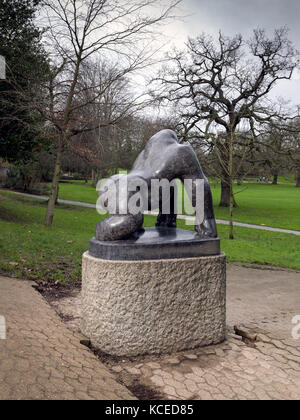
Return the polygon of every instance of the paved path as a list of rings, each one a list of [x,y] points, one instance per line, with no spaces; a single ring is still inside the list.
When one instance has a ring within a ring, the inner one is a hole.
[[[156,392],[158,398],[179,399],[230,399],[252,399],[256,400],[277,399],[300,400],[300,340],[292,339],[292,318],[300,313],[300,273],[283,271],[259,270],[230,265],[228,269],[228,295],[227,306],[228,312],[227,321],[230,331],[235,323],[251,332],[258,333],[258,340],[253,348],[248,346],[232,334],[224,344],[158,357],[140,357],[133,361],[111,361],[110,366],[128,386],[134,380]]]
[[[247,228],[281,233],[292,234],[300,236],[300,231],[291,230],[271,227],[264,226],[238,222],[233,222],[234,226],[242,227]],[[95,204],[86,203],[82,202],[66,200],[58,199],[58,203],[69,205],[71,205],[88,208],[96,208]],[[13,193],[20,195],[34,198],[42,200],[48,200],[48,197],[16,192],[8,190]],[[195,218],[191,216],[179,215],[177,219],[181,219],[193,222]],[[218,224],[229,225],[229,222],[224,220],[217,220],[216,221]],[[156,216],[159,214],[156,212],[145,212],[145,214]]]
[[[227,271],[227,325],[231,333],[225,343],[195,350],[176,353],[171,355],[138,357],[134,359],[106,359],[107,366],[129,387],[139,385],[151,390],[154,398],[172,399],[300,399],[300,340],[292,339],[292,329],[296,327],[291,320],[300,313],[300,272],[279,270],[262,270],[242,267],[235,264],[229,264]],[[77,329],[80,316],[80,298],[77,292],[77,296],[54,302],[57,309],[70,317],[69,327]],[[233,328],[236,324],[253,333],[258,333],[258,340],[253,348],[248,346],[233,334]]]
[[[7,340],[0,340],[0,399],[134,399],[133,395],[116,380],[136,389],[151,391],[153,398],[160,399],[300,399],[300,340],[292,339],[292,319],[300,313],[300,273],[295,271],[261,270],[230,264],[228,270],[227,324],[230,332],[235,324],[259,335],[254,347],[249,347],[232,334],[228,334],[228,340],[223,344],[162,356],[150,356],[135,358],[105,359],[106,367],[86,348],[79,344],[80,336],[76,331],[80,314],[80,296],[60,300],[55,304],[57,311],[74,318],[73,330],[67,328],[38,292],[32,288],[33,283],[19,280],[0,277],[0,315],[5,316],[7,325]]]
[[[300,339],[297,341],[293,340],[291,333],[293,327],[292,320],[296,315],[300,315],[300,271],[258,269],[242,267],[237,264],[229,264],[227,270],[227,324],[231,327],[236,324],[243,323],[248,325],[251,329],[256,328],[267,332],[284,340],[290,340],[290,344],[298,346],[300,352]]]
[[[75,399],[81,400],[90,399],[111,399],[115,400],[134,399],[133,395],[116,381],[114,375],[94,356],[90,350],[80,344],[80,335],[67,329],[55,312],[46,302],[38,292],[34,290],[31,282],[0,277],[0,316],[5,316],[7,329],[7,340],[0,340],[0,400],[44,399],[49,400],[62,399],[66,400]]]
[[[69,205],[72,205],[80,207],[92,208],[95,209],[96,207],[96,205],[95,204],[85,203],[86,202],[73,201],[58,199],[58,203]],[[9,192],[14,194],[32,198],[39,199],[45,201],[49,200],[49,197],[45,196],[36,195],[32,194],[23,193],[0,188],[0,190]]]

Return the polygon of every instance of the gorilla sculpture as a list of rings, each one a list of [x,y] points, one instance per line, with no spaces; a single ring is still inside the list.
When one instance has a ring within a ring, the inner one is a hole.
[[[205,238],[217,238],[217,233],[216,224],[214,215],[211,192],[209,184],[203,172],[195,152],[189,144],[179,144],[176,133],[171,130],[163,130],[152,137],[148,142],[145,148],[140,154],[136,160],[131,171],[128,175],[115,175],[109,179],[113,182],[120,197],[119,203],[127,205],[127,203],[122,203],[123,196],[128,201],[134,193],[123,194],[120,181],[122,176],[126,178],[128,185],[134,185],[137,179],[142,179],[147,182],[149,190],[149,202],[145,204],[144,211],[150,209],[151,193],[150,195],[151,180],[156,179],[160,180],[165,179],[169,181],[179,179],[183,182],[187,179],[191,179],[193,183],[200,179],[204,181],[204,219],[202,223],[195,225],[195,229],[199,236]],[[108,218],[100,222],[97,226],[95,238],[99,241],[114,241],[129,238],[142,229],[144,219],[143,210],[137,214],[120,214],[119,208]],[[172,190],[170,200],[170,214],[163,214],[160,203],[160,211],[156,225],[158,227],[176,227],[176,220],[177,216],[174,212],[174,192]],[[194,206],[195,204],[195,188],[193,187],[190,198]],[[105,200],[103,192],[100,191],[99,200],[103,199],[103,205]]]

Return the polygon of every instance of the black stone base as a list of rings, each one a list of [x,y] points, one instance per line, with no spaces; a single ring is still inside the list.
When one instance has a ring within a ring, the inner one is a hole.
[[[107,260],[147,260],[168,259],[189,258],[203,256],[211,256],[220,254],[220,238],[201,238],[195,231],[173,228],[157,228],[147,228],[138,233],[133,237],[123,240],[108,242],[99,242],[95,238],[91,238],[89,252],[91,256]]]

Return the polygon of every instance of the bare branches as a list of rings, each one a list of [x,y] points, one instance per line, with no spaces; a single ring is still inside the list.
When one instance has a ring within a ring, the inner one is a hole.
[[[58,68],[61,62],[65,63],[63,72],[52,86],[54,103],[58,108],[56,112],[64,116],[60,129],[70,134],[75,131],[67,129],[71,121],[77,120],[74,114],[78,114],[79,109],[89,106],[92,102],[96,102],[113,83],[127,75],[143,68],[152,62],[153,53],[140,42],[147,40],[152,37],[157,27],[174,17],[174,12],[181,1],[175,0],[170,1],[146,0],[85,0],[81,1],[73,0],[43,0],[46,21],[49,28],[48,35],[48,47],[50,40]],[[114,66],[113,62],[118,63],[118,70],[114,72],[110,80],[110,84],[103,89],[103,86],[79,86],[80,76],[83,66],[91,62],[91,57],[95,60],[96,55],[102,62],[106,59]],[[81,93],[89,90],[94,93],[92,98],[90,94],[87,102],[78,101],[79,96],[84,97]]]
[[[169,55],[170,62],[161,71],[153,83],[152,95],[161,103],[170,103],[175,105],[181,117],[182,135],[184,139],[196,138],[205,144],[206,155],[214,155],[217,160],[222,182],[222,195],[220,205],[230,207],[230,238],[233,239],[233,210],[234,204],[233,181],[242,171],[243,165],[259,136],[257,129],[279,119],[282,109],[268,102],[268,95],[279,80],[289,80],[300,61],[298,53],[288,39],[288,32],[285,27],[275,31],[272,38],[268,38],[264,30],[256,29],[250,41],[244,41],[241,35],[230,38],[220,33],[217,41],[205,34],[188,40],[185,51],[175,51]]]
[[[120,53],[127,49],[133,54],[132,43],[134,42],[137,49],[137,43],[143,39],[153,37],[155,29],[175,16],[173,13],[180,1],[176,0],[169,1],[147,0],[94,0],[90,1],[62,0],[45,0],[44,5],[51,31],[50,35],[55,46],[60,52],[66,52],[66,45],[69,44],[76,56],[83,60],[100,51],[107,51]]]
[[[257,29],[253,33],[251,41],[245,42],[240,34],[230,39],[221,33],[216,44],[212,38],[203,34],[194,39],[188,39],[186,52],[175,52],[169,56],[172,64],[164,68],[155,80],[161,85],[152,93],[163,101],[171,101],[180,104],[185,108],[184,119],[189,119],[192,123],[191,128],[195,126],[195,121],[211,125],[213,119],[216,126],[222,126],[226,131],[235,130],[243,120],[247,120],[250,126],[252,119],[259,123],[263,123],[278,115],[278,111],[266,106],[265,99],[279,80],[290,79],[299,62],[298,53],[287,38],[288,32],[286,28],[282,28],[275,31],[273,38],[268,38],[265,31]]]

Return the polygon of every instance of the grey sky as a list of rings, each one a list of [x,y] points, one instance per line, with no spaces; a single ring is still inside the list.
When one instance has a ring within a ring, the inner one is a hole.
[[[291,38],[295,43],[299,42],[300,28],[299,22],[300,16],[300,0],[184,0],[186,10],[191,12],[192,16],[188,18],[189,22],[189,31],[195,33],[203,31],[216,32],[220,29],[229,35],[237,33],[250,34],[253,28],[262,27],[271,30],[277,27],[287,25],[291,30]]]
[[[175,23],[168,29],[176,38],[176,43],[182,46],[188,36],[195,36],[203,31],[215,35],[221,30],[226,35],[232,35],[239,33],[248,38],[253,29],[258,27],[265,28],[271,34],[274,29],[285,25],[289,27],[290,31],[290,39],[300,51],[300,0],[183,0],[183,5],[184,13],[189,15],[184,22]],[[296,104],[300,103],[300,74],[298,71],[294,76],[292,81],[285,82],[281,82],[275,90],[273,95],[280,96],[290,100]]]

